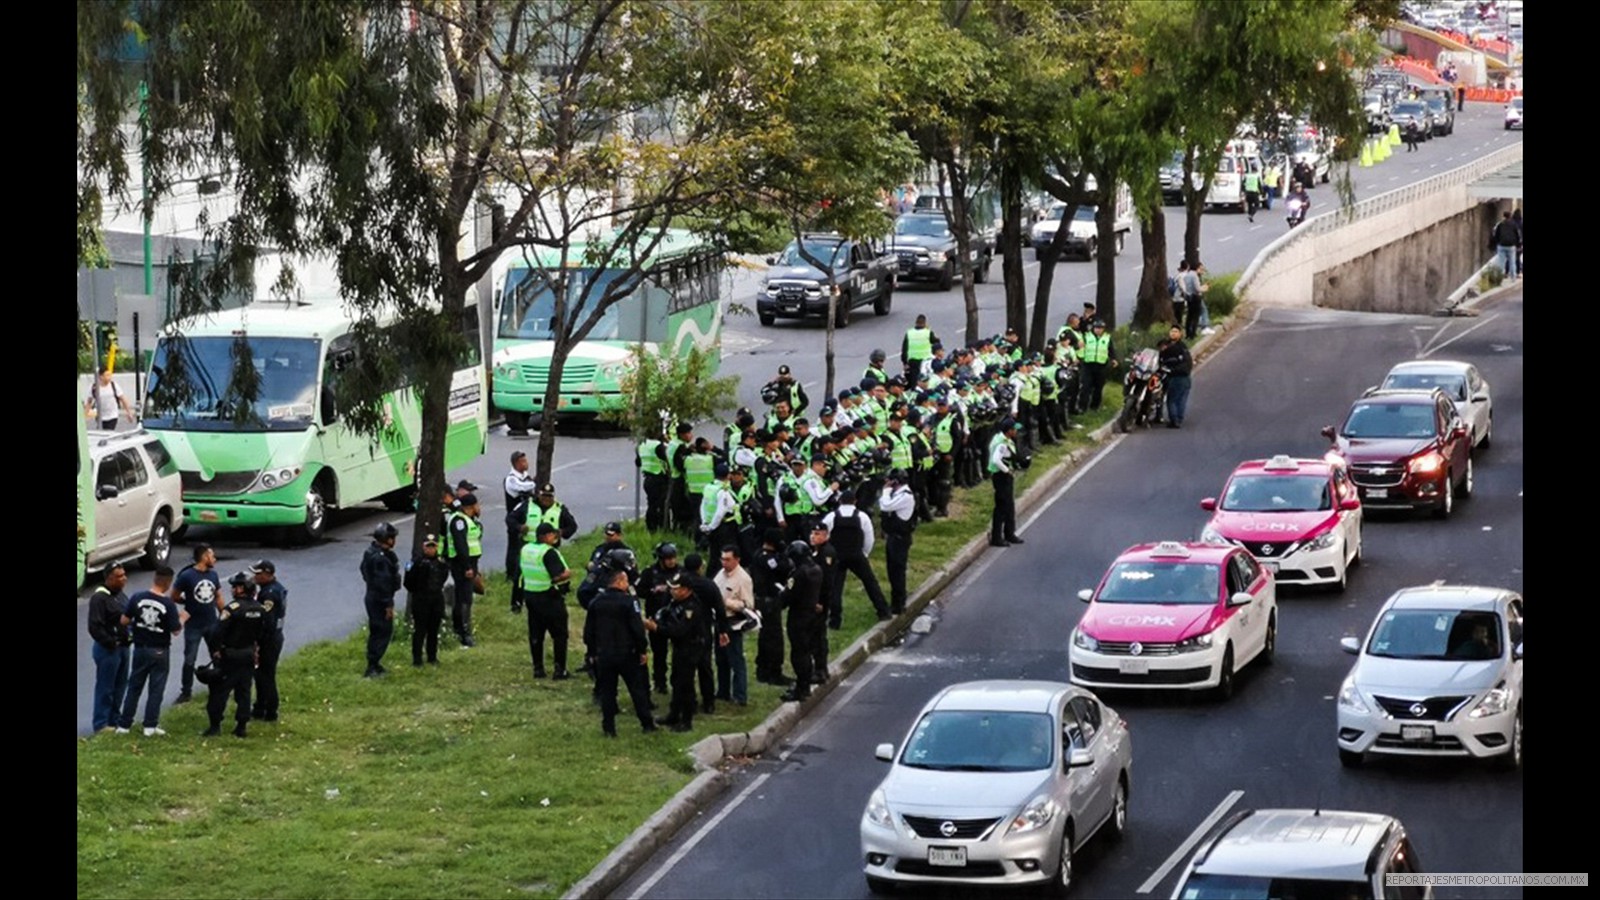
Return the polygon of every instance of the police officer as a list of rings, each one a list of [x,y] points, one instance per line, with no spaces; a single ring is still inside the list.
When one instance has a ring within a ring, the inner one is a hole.
[[[861,581],[880,622],[892,616],[869,560],[874,538],[871,518],[856,506],[856,492],[848,488],[840,494],[840,507],[823,518],[830,538],[840,557],[841,572],[848,570]],[[835,598],[842,598],[843,582],[842,576],[832,588]],[[842,599],[831,599],[829,606],[842,608]]]
[[[715,663],[715,648],[725,625],[723,591],[713,579],[704,575],[704,559],[697,553],[690,553],[682,559],[681,575],[687,581],[703,612],[701,619],[702,626],[706,631],[707,651],[698,664],[700,695],[702,701],[701,712],[708,715],[714,713],[717,694]]]
[[[917,524],[915,496],[907,484],[908,476],[904,471],[897,469],[890,472],[879,502],[885,535],[886,561],[891,590],[890,595],[890,610],[894,615],[904,612],[908,597],[907,580],[907,569],[913,534]]]
[[[413,622],[412,649],[412,666],[423,666],[423,654],[426,649],[427,663],[438,665],[438,640],[445,608],[444,587],[451,573],[449,565],[438,556],[439,542],[435,534],[424,535],[420,554],[408,562],[404,575],[404,586],[409,592],[408,608]]]
[[[546,632],[550,635],[553,647],[554,680],[565,680],[571,677],[567,669],[568,616],[564,596],[570,586],[571,572],[556,546],[559,542],[559,530],[545,521],[535,526],[534,541],[524,546],[521,556],[518,585],[527,608],[528,622],[528,639],[534,679],[545,678],[543,643]]]
[[[654,618],[671,600],[671,589],[668,582],[681,571],[678,548],[671,542],[663,542],[656,545],[653,551],[655,563],[641,573],[635,589],[642,601],[646,618]],[[665,695],[668,691],[667,667],[668,643],[666,635],[657,631],[652,631],[649,636],[652,654],[651,674],[655,692]]]
[[[705,492],[716,480],[717,459],[711,450],[710,442],[705,437],[695,438],[692,450],[684,456],[683,464],[685,497],[683,503],[685,514],[679,525],[679,530],[697,535],[701,522],[700,515],[703,505]]]
[[[667,506],[670,517],[669,528],[680,531],[693,529],[695,509],[689,502],[684,464],[693,447],[692,426],[687,423],[679,423],[675,429],[675,436],[666,446],[667,471],[669,484]]]
[[[934,399],[937,412],[932,421],[931,449],[934,456],[929,488],[929,503],[933,516],[941,518],[948,516],[948,505],[953,492],[955,462],[960,450],[964,432],[959,414],[951,408],[948,396],[942,393]]]
[[[1093,319],[1090,333],[1084,336],[1084,348],[1080,357],[1082,378],[1079,411],[1100,410],[1108,370],[1117,368],[1118,364],[1110,335],[1103,320]]]
[[[913,327],[907,330],[902,342],[901,357],[909,383],[914,383],[918,380],[922,365],[933,357],[932,345],[937,338],[929,328],[926,315],[918,314]],[[876,379],[880,385],[886,383],[886,379]]]
[[[645,671],[648,658],[648,643],[638,601],[631,593],[628,572],[634,565],[633,553],[627,550],[613,550],[604,555],[602,567],[605,585],[588,608],[583,634],[588,656],[596,672],[596,693],[601,709],[603,734],[616,738],[615,721],[618,709],[618,680],[626,685],[643,731],[650,732],[657,730],[650,713],[650,697]]]
[[[659,531],[664,527],[667,513],[668,491],[670,483],[667,443],[656,435],[649,435],[636,447],[635,464],[642,474],[644,492],[646,499],[646,525],[650,531]]]
[[[790,683],[783,673],[784,642],[782,629],[777,627],[782,612],[781,589],[788,578],[790,566],[785,557],[784,549],[787,543],[783,533],[776,529],[768,529],[764,532],[760,550],[750,559],[751,563],[746,570],[750,574],[756,602],[756,610],[764,622],[771,623],[771,627],[762,628],[757,631],[757,651],[755,657],[755,677],[758,682],[787,687]]]
[[[535,496],[535,508],[529,510],[529,524],[536,526],[540,522],[551,524],[559,530],[561,540],[570,540],[577,534],[578,525],[574,516],[564,505],[556,500],[556,492],[552,483],[543,483],[539,488]]]
[[[520,551],[523,540],[523,527],[527,521],[530,505],[539,485],[529,473],[529,462],[525,453],[519,450],[511,452],[510,459],[511,468],[504,480],[505,520],[507,535],[507,545],[505,559],[505,568],[508,578],[513,578],[520,565]]]
[[[1015,471],[1019,462],[1019,455],[1015,442],[1018,426],[1014,420],[1005,419],[990,442],[987,465],[994,491],[994,501],[990,533],[990,547],[1004,547],[1025,542],[1016,533],[1014,489],[1015,491]]]
[[[219,611],[217,623],[207,638],[213,661],[219,671],[218,677],[211,683],[207,706],[209,726],[202,736],[220,736],[220,728],[230,692],[234,697],[236,726],[232,734],[241,738],[246,736],[246,725],[250,717],[252,676],[259,653],[259,642],[267,626],[267,612],[255,598],[255,586],[250,575],[242,571],[228,579],[233,599]]]
[[[659,634],[669,641],[672,649],[671,672],[671,696],[668,716],[657,724],[666,725],[674,732],[690,732],[696,708],[695,697],[695,679],[701,656],[708,651],[707,630],[702,626],[705,615],[685,573],[673,573],[668,583],[670,595],[668,604],[643,623],[652,636]]]
[[[479,500],[475,494],[469,492],[459,498],[460,508],[451,513],[447,523],[446,547],[454,584],[453,628],[462,646],[469,648],[474,646],[471,615],[474,594],[480,591],[481,575],[478,568],[482,550]]]
[[[274,562],[262,558],[249,570],[254,580],[256,598],[267,613],[267,621],[260,643],[260,659],[254,675],[255,697],[251,718],[266,721],[277,721],[279,708],[279,696],[276,677],[278,664],[284,643],[284,624],[286,613],[287,588],[276,578]]]
[[[373,540],[365,552],[360,569],[366,587],[364,601],[368,617],[369,633],[366,650],[367,666],[364,677],[371,678],[383,676],[387,672],[380,663],[393,634],[394,596],[401,586],[401,575],[398,559],[393,549],[398,532],[392,524],[385,522],[377,526],[373,534]]]
[[[814,663],[819,620],[824,617],[825,608],[821,594],[823,578],[822,571],[813,558],[810,546],[801,540],[790,544],[785,555],[792,567],[789,581],[784,593],[784,603],[788,613],[786,626],[791,648],[791,662],[796,676],[794,686],[781,696],[784,701],[802,702],[809,698],[815,673]]]
[[[718,462],[714,468],[714,481],[704,489],[700,510],[700,523],[701,545],[714,548],[738,543],[739,529],[742,519],[735,487],[729,485],[730,469],[727,464]]]
[[[879,383],[886,383],[889,377],[884,367],[886,360],[885,350],[880,349],[872,349],[869,364],[863,372],[863,379],[870,378]]]
[[[580,607],[585,608],[605,585],[606,575],[604,559],[613,550],[626,550],[631,552],[631,548],[624,542],[621,522],[613,521],[604,525],[602,542],[595,547],[586,565],[586,575],[578,590],[578,599]],[[639,571],[630,568],[628,572],[630,585],[637,585],[640,579]]]
[[[806,474],[805,460],[796,454],[789,462],[789,469],[779,480],[776,508],[781,512],[780,521],[788,540],[801,539],[809,532],[810,522],[815,507],[804,485]]]

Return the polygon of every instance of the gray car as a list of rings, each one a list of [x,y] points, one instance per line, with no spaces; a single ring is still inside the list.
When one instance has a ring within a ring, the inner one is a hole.
[[[944,689],[923,708],[898,752],[893,744],[878,745],[876,757],[892,764],[889,773],[868,800],[860,825],[864,873],[870,890],[885,894],[901,883],[995,885],[1045,884],[1055,894],[1066,894],[1073,881],[1073,854],[1104,826],[1112,839],[1120,839],[1126,829],[1132,758],[1130,737],[1122,717],[1087,690],[1058,682],[997,680],[959,684]]]

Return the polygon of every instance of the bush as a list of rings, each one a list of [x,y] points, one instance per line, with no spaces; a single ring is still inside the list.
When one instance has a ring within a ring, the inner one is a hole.
[[[1129,326],[1122,326],[1113,331],[1113,342],[1120,356],[1127,357],[1145,348],[1156,348],[1159,342],[1167,337],[1170,327],[1170,323],[1156,322],[1143,331],[1136,330]]]
[[[92,351],[81,349],[78,353],[78,374],[96,374],[104,362],[103,358],[97,359]],[[114,370],[118,372],[131,372],[135,370],[134,355],[129,351],[119,350],[116,356]]]
[[[1212,321],[1232,315],[1239,302],[1236,286],[1242,272],[1235,271],[1219,275],[1209,280],[1209,288],[1203,296]]]
[[[1501,285],[1505,278],[1505,271],[1498,265],[1492,265],[1483,271],[1478,282],[1478,289],[1480,293],[1493,289]]]

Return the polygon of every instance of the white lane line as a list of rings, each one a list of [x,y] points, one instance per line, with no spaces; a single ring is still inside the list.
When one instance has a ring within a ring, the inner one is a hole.
[[[551,471],[552,474],[587,463],[589,459],[585,458],[576,460],[554,467]]]
[[[1223,243],[1231,240],[1236,236],[1231,234],[1222,237],[1218,239],[1217,243]]]
[[[1144,266],[1145,265],[1141,262],[1136,264],[1129,267],[1128,272],[1136,272],[1141,271]]]
[[[629,897],[633,900],[644,897],[653,887],[662,878],[712,830],[770,777],[770,772],[757,777],[726,807],[710,819],[649,878]]]
[[[1227,812],[1243,795],[1243,790],[1234,790],[1227,795],[1212,812],[1144,883],[1135,890],[1140,894],[1148,894],[1193,847]]]
[[[1091,280],[1080,285],[1080,288],[1084,288],[1093,287],[1097,284],[1097,279],[1095,280]]]
[[[1425,348],[1419,355],[1418,359],[1424,359],[1474,331],[1494,321],[1499,316],[1495,314],[1484,318],[1475,324],[1463,330],[1449,339],[1437,345]]]
[[[813,388],[820,383],[820,380],[810,380],[812,381],[803,382],[801,387]]]
[[[1109,442],[1102,450],[1097,453],[1077,472],[1041,505],[1018,529],[1019,535],[1026,530],[1047,511],[1070,489],[1109,453],[1123,438],[1119,435]]]

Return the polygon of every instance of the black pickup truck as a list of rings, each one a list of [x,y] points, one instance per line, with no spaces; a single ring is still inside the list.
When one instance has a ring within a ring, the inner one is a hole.
[[[877,316],[884,316],[890,312],[896,277],[896,261],[877,240],[855,241],[831,234],[804,234],[799,242],[791,242],[780,255],[767,259],[770,267],[758,293],[756,305],[759,321],[764,326],[773,325],[777,318],[826,317],[829,304],[827,275],[806,259],[805,254],[830,266],[839,296],[835,317],[836,328],[848,327],[854,308],[870,305]]]
[[[919,210],[900,215],[895,223],[890,251],[898,261],[898,278],[902,281],[933,281],[942,290],[950,290],[957,281],[959,250],[955,235],[951,230],[942,210]],[[994,252],[993,241],[987,236],[974,228],[969,239],[969,253],[976,283],[986,283]]]

